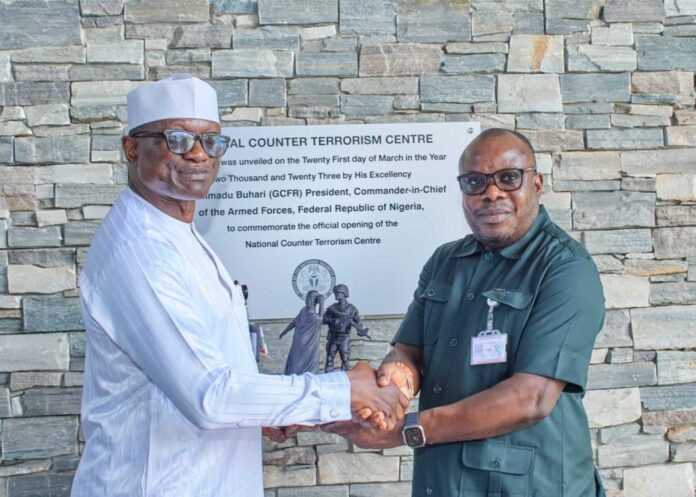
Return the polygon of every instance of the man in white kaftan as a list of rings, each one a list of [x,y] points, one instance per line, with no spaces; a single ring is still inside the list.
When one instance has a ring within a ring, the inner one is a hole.
[[[363,408],[381,409],[390,423],[402,415],[407,402],[395,387],[388,389],[377,387],[373,370],[363,365],[346,374],[279,376],[259,374],[252,351],[243,294],[192,224],[196,199],[205,196],[219,169],[219,158],[228,146],[219,128],[215,91],[197,78],[179,76],[139,87],[128,96],[129,136],[123,138],[124,151],[129,164],[129,188],[124,191],[105,219],[93,241],[80,279],[82,307],[87,336],[82,422],[86,445],[72,488],[72,497],[259,497],[263,496],[261,427],[324,423],[348,419]]]

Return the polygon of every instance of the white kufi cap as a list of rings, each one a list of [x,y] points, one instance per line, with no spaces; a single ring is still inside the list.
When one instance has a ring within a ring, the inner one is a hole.
[[[144,84],[130,91],[127,96],[128,126],[128,132],[137,127],[144,124],[164,119],[182,118],[203,119],[219,123],[219,115],[216,91],[211,85],[189,74],[177,74],[159,81]]]

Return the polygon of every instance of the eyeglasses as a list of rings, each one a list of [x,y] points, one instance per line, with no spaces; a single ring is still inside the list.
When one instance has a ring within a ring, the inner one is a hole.
[[[175,154],[182,155],[191,151],[194,147],[197,140],[200,140],[203,150],[212,158],[217,158],[222,156],[226,151],[232,138],[228,136],[213,133],[199,134],[182,130],[165,130],[154,132],[142,132],[131,135],[132,138],[149,137],[165,137],[167,146],[170,151]]]
[[[467,195],[479,195],[484,193],[490,184],[492,179],[499,190],[508,192],[517,190],[522,186],[524,173],[528,171],[536,171],[536,168],[512,168],[510,169],[502,169],[490,174],[478,172],[473,172],[461,175],[457,177],[462,192]]]

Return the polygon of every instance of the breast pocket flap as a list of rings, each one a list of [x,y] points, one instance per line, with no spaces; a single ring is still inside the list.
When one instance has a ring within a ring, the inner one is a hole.
[[[451,284],[439,282],[431,282],[425,289],[421,294],[421,298],[435,302],[446,302],[448,301],[451,289]]]
[[[532,469],[534,457],[534,448],[530,447],[518,446],[482,441],[466,442],[463,449],[463,464],[467,467],[474,469],[520,475],[528,474]]]
[[[533,297],[533,294],[529,292],[501,289],[495,289],[482,293],[484,297],[489,298],[498,302],[506,305],[515,309],[522,309],[528,306]]]

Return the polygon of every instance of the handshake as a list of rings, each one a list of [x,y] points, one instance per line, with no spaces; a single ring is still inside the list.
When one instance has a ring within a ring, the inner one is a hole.
[[[352,420],[336,422],[320,426],[323,431],[337,434],[364,448],[385,448],[402,444],[401,430],[402,422],[410,400],[415,395],[413,374],[410,369],[400,362],[384,362],[376,371],[365,362],[360,362],[347,372],[350,382],[350,396]],[[263,428],[263,435],[280,443],[304,427],[295,425],[282,428]]]

